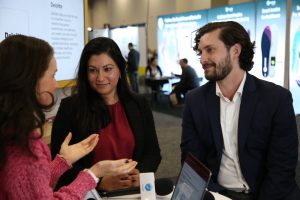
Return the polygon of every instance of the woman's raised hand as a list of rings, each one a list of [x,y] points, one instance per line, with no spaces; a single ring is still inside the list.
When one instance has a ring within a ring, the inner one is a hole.
[[[80,142],[72,145],[69,145],[69,143],[72,137],[72,133],[70,132],[65,139],[61,146],[60,152],[59,154],[70,164],[72,164],[92,151],[98,142],[99,138],[99,135],[97,134],[93,134],[88,137]]]

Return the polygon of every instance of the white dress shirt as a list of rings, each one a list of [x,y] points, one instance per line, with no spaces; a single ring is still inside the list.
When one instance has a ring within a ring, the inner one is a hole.
[[[228,189],[240,191],[242,189],[247,189],[248,191],[249,187],[243,176],[241,172],[238,154],[238,123],[239,115],[242,93],[246,78],[246,73],[245,73],[242,81],[231,102],[227,97],[224,97],[217,83],[216,85],[216,95],[220,97],[220,119],[221,125],[224,144],[219,174],[218,175],[218,181],[220,185]]]

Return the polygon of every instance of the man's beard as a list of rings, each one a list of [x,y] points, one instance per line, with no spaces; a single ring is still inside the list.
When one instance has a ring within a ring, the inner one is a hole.
[[[214,70],[212,73],[213,74],[205,74],[205,78],[208,80],[212,81],[216,81],[223,80],[232,70],[232,65],[230,60],[230,56],[228,54],[218,65],[218,67],[216,63],[212,63],[211,65],[213,66]]]

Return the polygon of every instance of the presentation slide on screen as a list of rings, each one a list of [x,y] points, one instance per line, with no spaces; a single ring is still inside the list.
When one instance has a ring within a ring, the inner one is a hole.
[[[66,80],[73,79],[75,75],[75,70],[78,64],[79,58],[84,45],[84,0],[6,0],[8,1],[0,0],[0,41],[11,35],[22,34],[37,37],[46,40],[54,49],[58,67],[58,71],[56,75],[56,80]]]
[[[262,79],[273,82],[279,85],[284,86],[284,69],[285,59],[286,17],[286,1],[278,0],[262,0],[257,2],[257,6],[256,31],[256,41],[255,60],[255,64],[253,68],[250,72]]]
[[[249,3],[239,4],[209,9],[207,15],[208,13],[208,22],[227,21],[234,21],[240,23],[247,31],[252,41],[256,40],[255,39],[255,4],[256,3],[253,2]]]
[[[169,76],[173,73],[177,74],[181,74],[181,68],[178,62],[181,58],[187,58],[189,63],[196,71],[199,77],[204,77],[202,67],[199,61],[199,58],[196,53],[193,49],[196,30],[207,23],[207,14],[205,9],[204,11],[200,11],[190,12],[178,14],[159,16],[157,20],[157,29],[158,33],[157,37],[158,43],[158,64],[162,69],[164,76]],[[202,81],[201,84],[202,84],[207,81]]]
[[[289,88],[292,94],[293,98],[293,104],[295,111],[296,114],[300,114],[300,0],[293,0],[292,2],[291,15],[290,36],[290,59],[289,84]]]
[[[127,26],[129,27],[115,28],[111,29],[109,32],[110,38],[114,40],[118,45],[125,59],[127,60],[128,52],[129,54],[128,43],[130,43],[131,42],[136,50],[139,51],[140,55],[140,66],[142,66],[146,67],[147,63],[147,59],[146,38],[146,33],[145,26]]]

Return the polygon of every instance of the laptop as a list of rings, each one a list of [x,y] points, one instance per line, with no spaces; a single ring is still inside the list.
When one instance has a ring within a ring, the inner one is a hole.
[[[190,153],[188,153],[185,158],[177,180],[173,194],[171,198],[171,200],[202,200],[204,197],[211,175],[211,171],[194,156]]]

